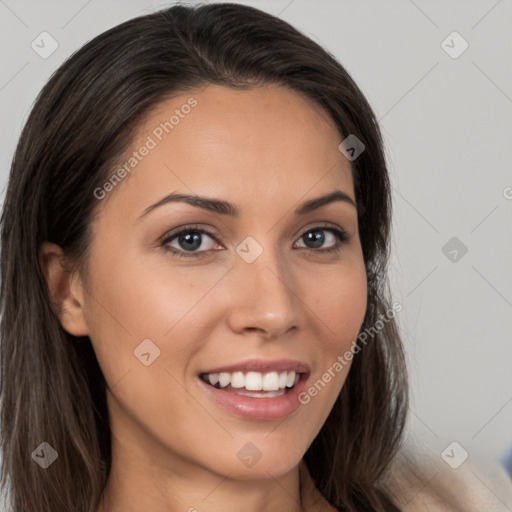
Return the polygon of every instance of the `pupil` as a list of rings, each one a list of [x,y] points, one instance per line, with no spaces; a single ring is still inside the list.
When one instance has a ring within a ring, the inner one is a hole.
[[[201,244],[201,234],[196,232],[193,232],[182,235],[180,235],[179,240],[180,245],[183,245],[184,249],[189,250],[193,250],[198,248]],[[184,244],[192,244],[192,246],[188,246]]]
[[[306,243],[309,241],[313,243],[315,248],[321,247],[324,241],[324,235],[322,231],[313,231],[315,232],[310,232],[305,235],[307,239]]]

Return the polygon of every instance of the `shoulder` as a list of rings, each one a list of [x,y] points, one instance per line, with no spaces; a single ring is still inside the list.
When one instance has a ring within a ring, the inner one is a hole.
[[[498,463],[467,460],[456,469],[451,468],[440,456],[436,457],[425,454],[412,454],[410,450],[401,452],[397,458],[388,478],[386,485],[403,512],[483,512],[500,512],[512,510],[512,482]]]

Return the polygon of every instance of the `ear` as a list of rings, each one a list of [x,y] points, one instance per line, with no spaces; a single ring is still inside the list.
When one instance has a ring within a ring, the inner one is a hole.
[[[62,249],[58,245],[48,242],[44,242],[41,248],[39,256],[40,262],[49,292],[52,309],[57,316],[63,328],[69,333],[75,336],[87,336],[89,332],[84,313],[84,297],[81,279],[77,276],[70,275],[69,271],[65,267]]]

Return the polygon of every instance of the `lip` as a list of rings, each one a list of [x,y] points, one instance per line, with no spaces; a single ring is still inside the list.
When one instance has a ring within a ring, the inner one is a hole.
[[[310,373],[310,368],[308,364],[299,361],[288,359],[273,360],[249,359],[238,363],[216,368],[200,371],[199,374],[208,374],[225,372],[230,373],[238,371],[246,372],[253,371],[262,373],[266,373],[274,371],[278,372],[289,371],[294,371],[299,374]]]
[[[309,370],[303,370],[309,366],[295,362],[297,366],[290,366],[290,362],[280,361],[277,366],[275,362],[260,362],[256,365],[254,361],[250,364],[228,366],[202,373],[219,373],[223,371],[235,371],[239,370],[256,371],[281,371],[299,369],[299,381],[282,396],[269,398],[258,398],[239,395],[234,392],[216,388],[202,380],[200,376],[196,377],[200,386],[214,403],[229,413],[244,419],[269,421],[282,419],[297,410],[301,404],[299,397],[306,389],[310,374]]]
[[[202,379],[198,378],[199,383],[211,399],[217,404],[230,413],[245,419],[260,420],[278,420],[287,416],[296,410],[301,404],[298,398],[301,393],[305,390],[309,374],[303,373],[295,386],[282,396],[270,398],[258,398],[239,395],[235,393],[216,388],[206,383]]]

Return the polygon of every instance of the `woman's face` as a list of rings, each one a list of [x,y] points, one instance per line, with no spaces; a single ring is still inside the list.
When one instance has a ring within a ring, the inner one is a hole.
[[[124,176],[118,169],[127,161],[124,179],[97,192],[99,212],[93,224],[93,237],[88,264],[89,278],[81,298],[83,315],[96,355],[110,389],[108,396],[114,453],[128,463],[182,473],[207,471],[240,479],[255,479],[284,474],[296,466],[324,423],[344,383],[349,367],[334,364],[351,346],[361,327],[366,309],[366,275],[359,236],[353,184],[349,163],[338,148],[342,139],[327,115],[297,93],[277,86],[240,91],[218,86],[210,86],[163,102],[141,125],[130,151],[111,175]],[[328,196],[339,190],[340,195],[332,201],[310,205],[311,200]],[[179,195],[193,196],[195,205],[179,199]],[[347,240],[339,240],[337,231],[347,232]],[[224,389],[206,382],[220,380]]]

